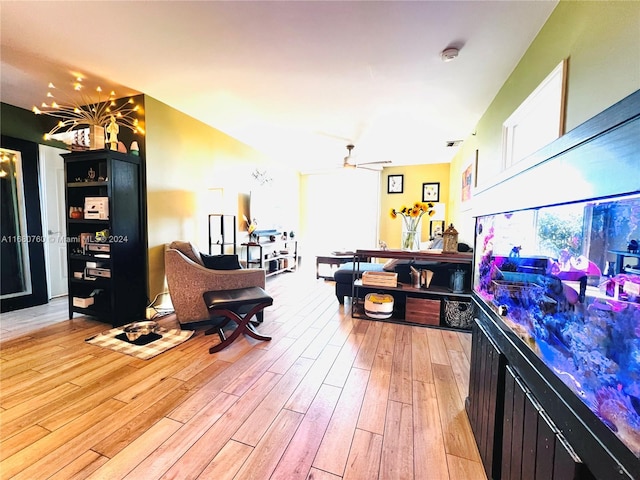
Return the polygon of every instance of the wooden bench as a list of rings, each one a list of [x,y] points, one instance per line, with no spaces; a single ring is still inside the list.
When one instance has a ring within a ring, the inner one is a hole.
[[[212,328],[206,331],[205,334],[218,333],[220,339],[220,343],[210,348],[209,352],[214,353],[226,348],[242,334],[246,334],[253,338],[263,341],[270,341],[271,337],[265,336],[258,333],[254,327],[260,322],[250,320],[265,308],[273,304],[273,299],[261,287],[249,287],[239,289],[212,291],[208,291],[203,294],[204,301],[214,324]],[[230,336],[226,336],[223,329],[232,320],[238,325]],[[241,312],[248,309],[245,314]]]

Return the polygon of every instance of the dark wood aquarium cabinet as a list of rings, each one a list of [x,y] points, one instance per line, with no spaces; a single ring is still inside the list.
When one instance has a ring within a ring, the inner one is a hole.
[[[478,191],[474,198],[475,234],[472,301],[475,305],[469,389],[466,409],[488,479],[497,480],[591,480],[640,479],[640,271],[633,246],[640,236],[640,90],[626,98],[523,161],[528,165],[507,179]]]
[[[115,326],[119,326],[143,318],[147,301],[146,286],[146,248],[143,234],[142,203],[140,181],[141,170],[140,157],[107,150],[74,152],[64,155],[66,187],[66,208],[69,317],[76,313],[94,316]]]

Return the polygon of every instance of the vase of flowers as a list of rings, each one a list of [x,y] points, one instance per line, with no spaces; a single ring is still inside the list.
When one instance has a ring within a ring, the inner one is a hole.
[[[402,250],[415,251],[420,250],[421,230],[421,222],[424,214],[431,216],[435,213],[432,203],[423,203],[417,202],[411,207],[403,207],[399,210],[391,209],[391,216],[394,220],[398,216],[402,217],[402,231],[401,246]]]
[[[243,215],[243,219],[245,222],[247,226],[247,230],[249,237],[249,242],[252,243],[258,243],[258,239],[255,233],[255,232],[257,228],[257,222],[255,218],[251,220],[250,220],[245,216],[247,215]]]
[[[409,227],[403,223],[402,237],[401,240],[402,250],[413,251],[417,251],[420,249],[421,231],[421,220],[418,220],[414,226]]]

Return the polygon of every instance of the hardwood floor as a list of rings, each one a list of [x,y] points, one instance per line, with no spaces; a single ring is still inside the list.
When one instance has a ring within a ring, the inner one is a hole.
[[[54,298],[47,304],[11,312],[3,313],[0,316],[0,342],[1,342],[28,334],[40,328],[64,321],[68,319],[67,296]]]
[[[333,293],[333,283],[315,279],[315,272],[301,272],[268,278],[267,290],[276,298],[259,330],[274,337],[271,343],[242,338],[221,352],[210,355],[207,348],[218,339],[199,330],[191,340],[146,362],[85,343],[84,339],[111,327],[85,316],[68,320],[65,301],[2,315],[2,342],[0,346],[0,478],[5,479],[193,479],[378,479],[477,480],[486,479],[464,409],[469,370],[470,340],[469,333],[354,319],[349,316],[349,305],[340,306]],[[42,327],[42,315],[57,321]],[[29,318],[37,329],[29,330]]]

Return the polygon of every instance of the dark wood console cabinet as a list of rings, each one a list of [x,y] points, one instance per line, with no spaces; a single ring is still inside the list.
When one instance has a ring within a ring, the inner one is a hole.
[[[474,295],[477,317],[472,330],[472,348],[469,393],[466,403],[466,409],[488,479],[499,480],[604,480],[640,478],[639,464],[632,454],[620,454],[619,441],[606,427],[596,420],[586,406],[569,391],[528,348],[521,340],[494,318],[494,314]]]
[[[466,404],[467,413],[476,440],[487,477],[494,480],[591,480],[597,478],[633,478],[620,471],[618,476],[594,476],[572,445],[581,442],[598,460],[601,469],[608,472],[618,468],[606,452],[572,410],[565,404],[563,394],[547,383],[542,368],[531,364],[528,357],[513,339],[509,338],[483,310],[479,303],[476,310],[480,312],[472,331],[473,335],[469,395]]]
[[[471,253],[444,253],[424,251],[384,250],[357,250],[354,255],[354,262],[352,293],[352,317],[357,318],[367,318],[364,307],[364,297],[366,293],[381,292],[392,295],[395,300],[393,315],[386,321],[392,321],[446,328],[461,328],[458,323],[470,323],[473,314],[472,310],[469,271],[473,258]],[[372,261],[372,259],[393,259],[409,262],[406,266],[414,264],[420,268],[437,268],[464,269],[464,288],[458,292],[453,292],[449,286],[437,285],[433,282],[428,288],[414,286],[406,282],[399,274],[397,286],[365,286],[359,273],[359,263]],[[469,318],[468,322],[461,322],[462,317]]]
[[[143,319],[147,302],[146,287],[146,249],[143,233],[145,228],[142,219],[140,184],[140,157],[107,150],[75,152],[63,155],[65,163],[68,290],[69,319],[76,313],[93,316],[117,326]],[[104,213],[96,215],[87,214],[87,198],[95,198],[105,205]],[[104,238],[96,238],[97,232],[106,232]]]

